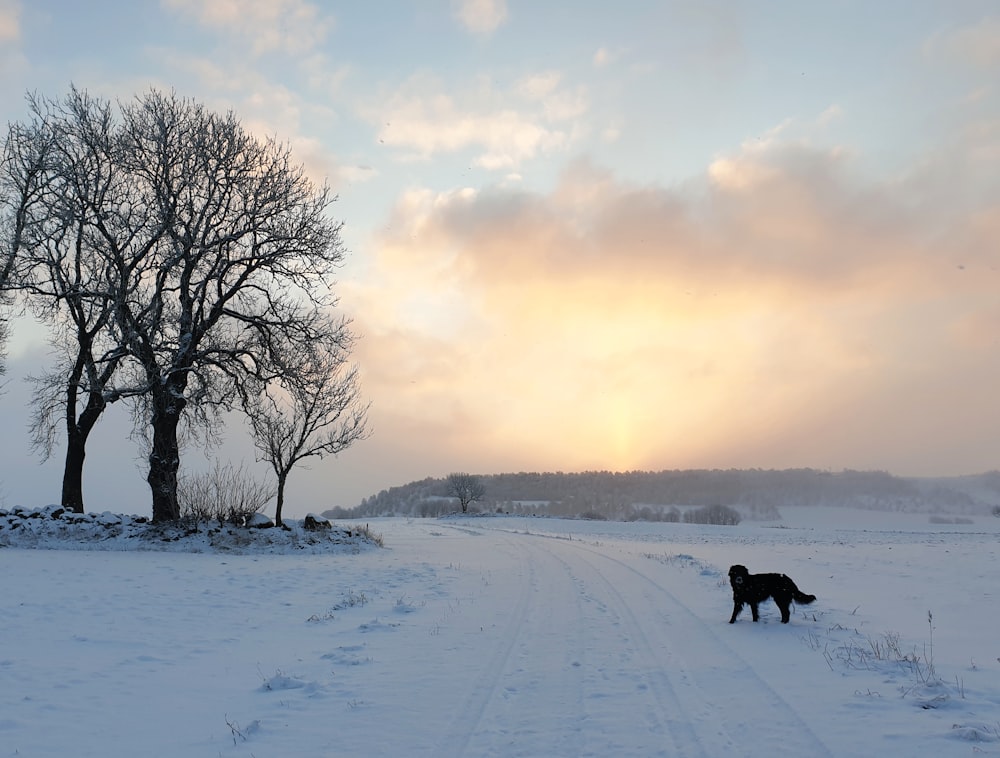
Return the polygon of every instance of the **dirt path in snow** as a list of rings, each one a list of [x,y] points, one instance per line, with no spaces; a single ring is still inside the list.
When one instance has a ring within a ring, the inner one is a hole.
[[[482,650],[481,663],[439,746],[438,755],[616,755],[633,749],[638,742],[648,746],[647,755],[680,756],[751,755],[758,744],[782,745],[789,755],[829,756],[830,751],[774,689],[704,621],[672,594],[656,576],[656,564],[619,555],[598,544],[487,529],[471,538],[492,543],[481,547],[509,560],[507,570],[518,574],[518,582],[504,581],[517,590],[506,601],[504,626]]]

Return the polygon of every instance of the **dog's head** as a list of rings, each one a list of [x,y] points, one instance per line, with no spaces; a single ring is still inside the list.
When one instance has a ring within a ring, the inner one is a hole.
[[[731,566],[728,573],[731,585],[734,589],[743,586],[749,574],[748,569],[744,566],[736,564]]]

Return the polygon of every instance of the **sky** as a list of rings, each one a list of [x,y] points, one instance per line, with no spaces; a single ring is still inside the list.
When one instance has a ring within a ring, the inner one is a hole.
[[[73,86],[121,102],[154,88],[178,91],[220,111],[234,110],[248,130],[287,142],[312,179],[331,185],[348,255],[333,290],[360,338],[355,351],[373,435],[336,458],[291,474],[289,511],[353,505],[384,488],[450,472],[786,467],[878,469],[915,477],[974,473],[1000,467],[1000,9],[990,0],[803,3],[624,0],[614,5],[586,0],[383,0],[368,3],[295,0],[151,0],[75,2],[0,0],[0,115],[9,123],[26,117],[25,92],[60,97]],[[45,333],[19,323],[9,347],[0,491],[8,503],[58,499],[59,461],[39,465],[22,433],[30,389],[19,379],[47,361]],[[90,447],[85,498],[121,510],[149,496],[129,423],[110,414]],[[234,419],[216,456],[254,459],[240,424]]]

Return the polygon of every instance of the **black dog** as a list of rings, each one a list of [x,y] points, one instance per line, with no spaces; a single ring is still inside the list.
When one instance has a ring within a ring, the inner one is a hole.
[[[732,565],[728,573],[733,591],[734,609],[729,623],[734,624],[745,603],[750,606],[754,623],[759,620],[758,605],[771,597],[777,605],[781,613],[781,623],[788,623],[790,616],[790,605],[792,601],[801,604],[808,604],[816,600],[815,596],[801,592],[790,578],[783,574],[774,573],[752,574],[743,565]]]

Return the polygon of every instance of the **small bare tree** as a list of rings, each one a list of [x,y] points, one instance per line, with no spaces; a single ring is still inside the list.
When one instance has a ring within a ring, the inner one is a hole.
[[[481,500],[485,494],[485,486],[478,476],[463,472],[450,473],[447,479],[447,493],[458,499],[461,507],[462,513],[466,513],[470,504]]]
[[[308,351],[295,356],[282,375],[266,385],[257,397],[249,398],[247,413],[254,441],[261,457],[270,464],[277,478],[276,525],[281,526],[286,482],[293,467],[306,458],[335,455],[368,436],[367,417],[368,405],[361,401],[357,369],[347,363],[353,339],[346,320],[330,324],[326,337],[313,344]]]

